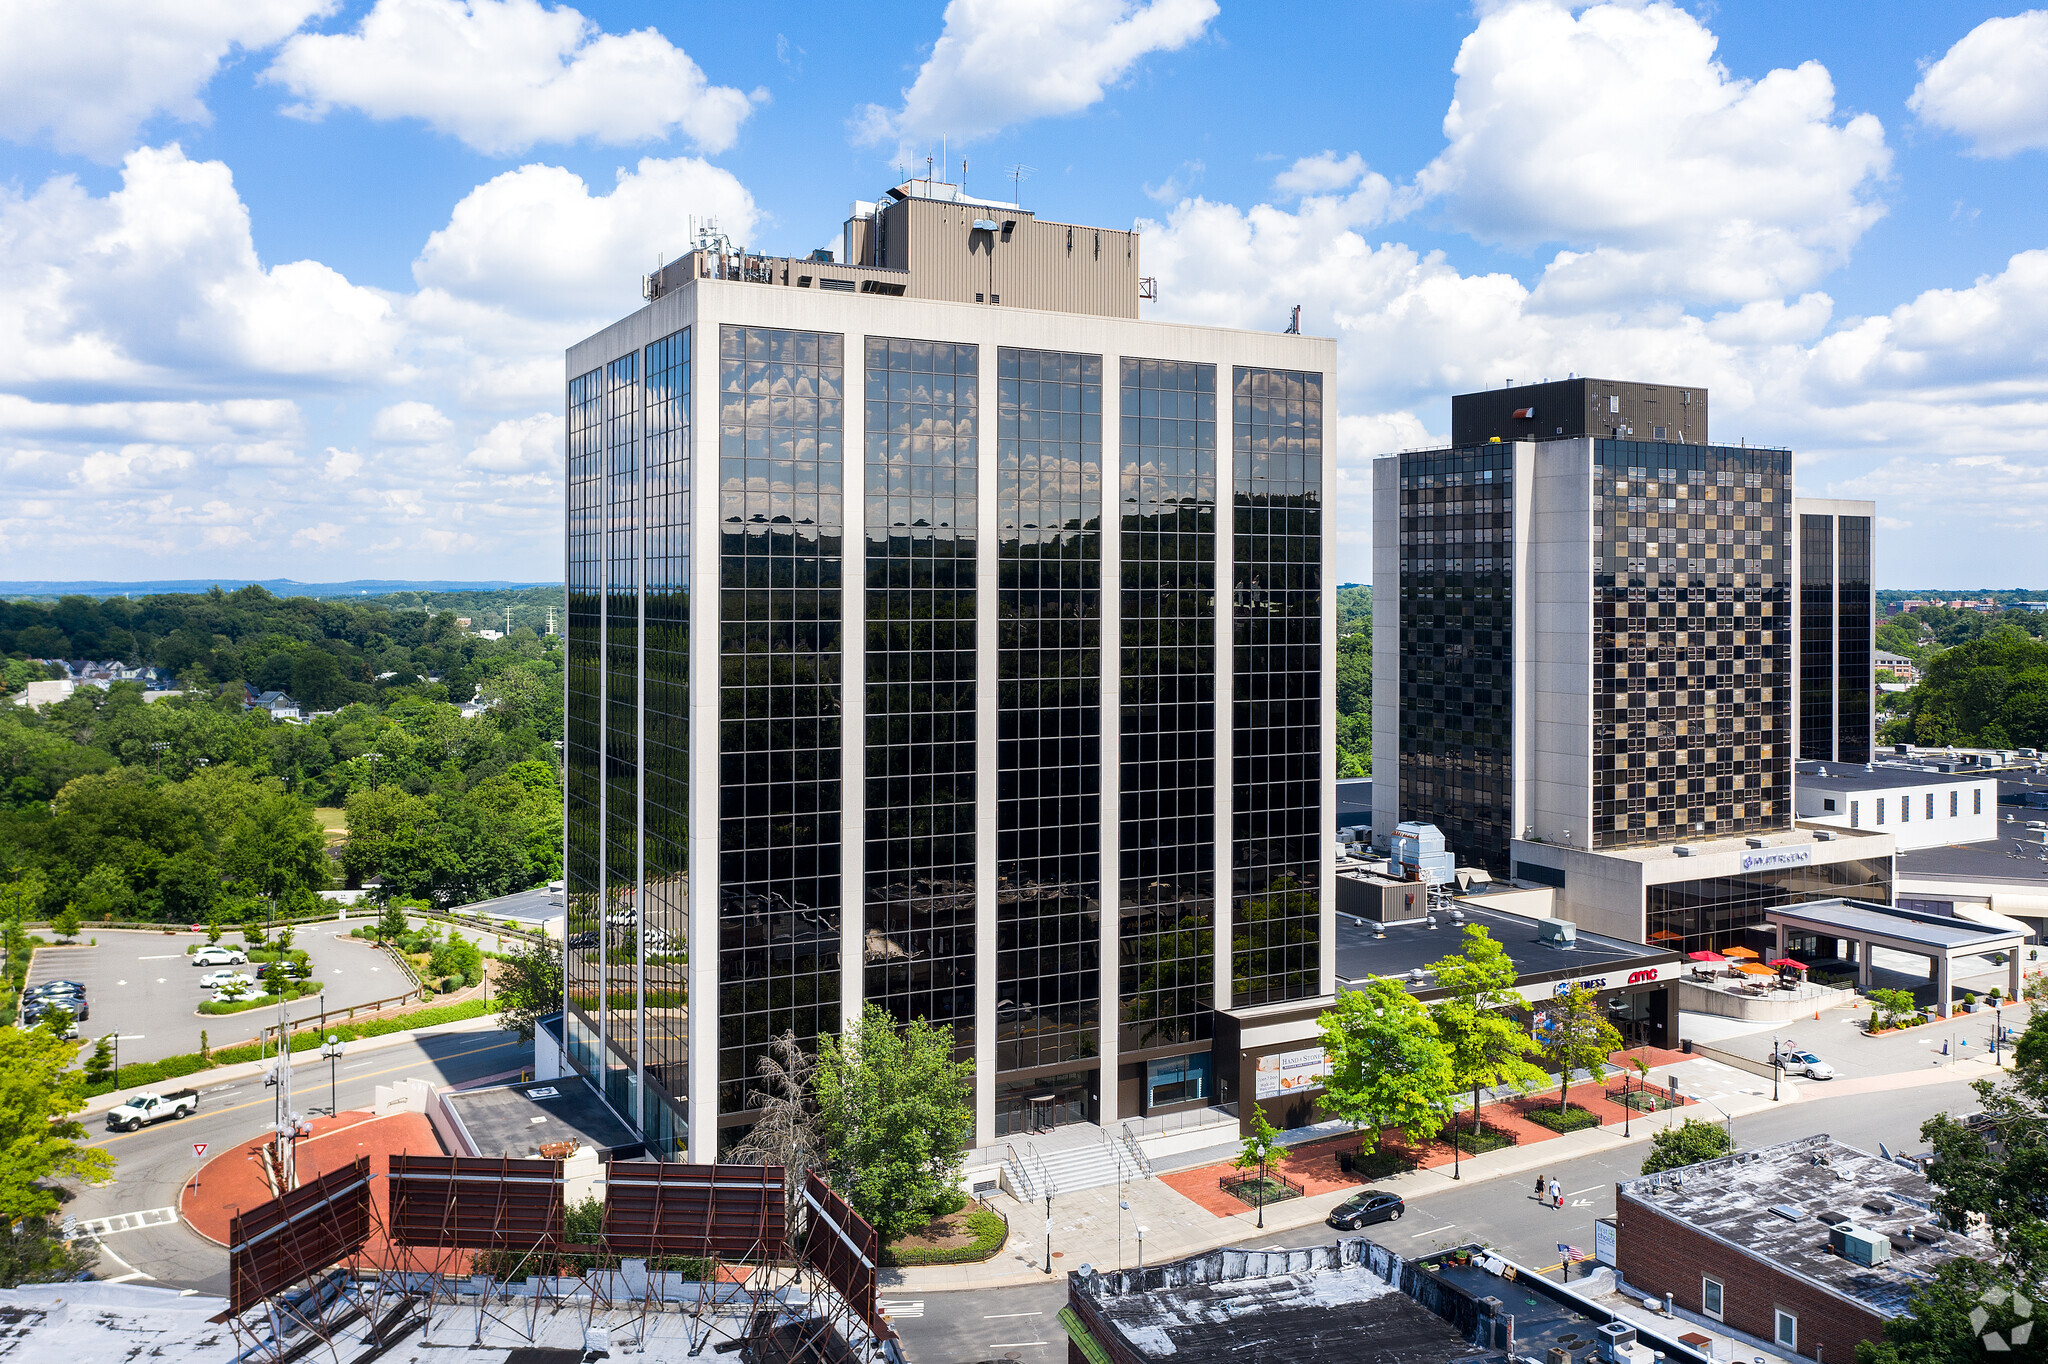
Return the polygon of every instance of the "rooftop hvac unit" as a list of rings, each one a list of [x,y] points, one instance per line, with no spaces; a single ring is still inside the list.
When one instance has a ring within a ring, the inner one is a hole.
[[[1637,1338],[1636,1328],[1627,1322],[1618,1320],[1599,1325],[1596,1329],[1596,1337],[1599,1343],[1601,1358],[1608,1361],[1626,1360],[1631,1355],[1628,1347],[1634,1344]]]
[[[1893,1250],[1888,1236],[1850,1225],[1843,1225],[1831,1229],[1829,1237],[1830,1249],[1855,1263],[1866,1266],[1874,1266],[1888,1261]]]
[[[1545,943],[1568,948],[1576,945],[1576,924],[1569,920],[1538,920],[1539,940]]]

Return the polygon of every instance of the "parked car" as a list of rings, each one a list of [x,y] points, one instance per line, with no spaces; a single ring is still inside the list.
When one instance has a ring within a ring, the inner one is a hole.
[[[181,1118],[197,1111],[197,1090],[188,1088],[166,1094],[144,1093],[135,1095],[107,1113],[107,1126],[110,1130],[133,1131],[162,1120]]]
[[[1815,1054],[1806,1050],[1787,1047],[1773,1053],[1771,1060],[1788,1074],[1803,1075],[1814,1080],[1830,1080],[1837,1077],[1834,1069]]]
[[[59,996],[40,998],[24,1002],[23,1019],[30,1026],[34,1026],[51,1010],[62,1010],[76,1022],[86,1021],[90,1016],[89,1002],[82,996]]]
[[[1340,1229],[1354,1229],[1376,1223],[1401,1218],[1405,1212],[1405,1201],[1400,1195],[1381,1190],[1365,1189],[1351,1196],[1336,1206],[1326,1219],[1329,1226]]]
[[[215,992],[212,997],[212,1003],[237,1003],[263,997],[268,993],[260,984],[241,985],[231,984]]]
[[[83,984],[72,981],[57,980],[45,982],[28,988],[23,995],[24,1001],[67,996],[77,998],[85,998],[86,988]]]
[[[247,963],[247,953],[241,949],[217,944],[205,947],[193,955],[192,962],[195,966],[225,966]]]
[[[220,989],[233,986],[252,987],[257,983],[255,977],[247,973],[224,970],[211,973],[201,978],[199,983],[203,988]]]
[[[571,935],[566,939],[565,946],[571,950],[588,950],[597,948],[600,941],[600,934],[593,930],[586,930]]]

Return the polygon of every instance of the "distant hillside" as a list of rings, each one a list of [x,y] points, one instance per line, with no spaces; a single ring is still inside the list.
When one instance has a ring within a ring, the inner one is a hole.
[[[302,583],[287,579],[249,580],[228,578],[121,582],[101,581],[0,581],[0,599],[56,600],[64,596],[107,597],[202,593],[216,586],[228,592],[255,584],[280,597],[312,597],[375,596],[399,592],[448,592],[499,591],[553,585],[539,582],[431,580],[358,580],[334,583]]]

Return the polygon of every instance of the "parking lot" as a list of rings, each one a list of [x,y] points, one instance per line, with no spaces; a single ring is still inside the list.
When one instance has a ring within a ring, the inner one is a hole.
[[[219,1016],[201,1016],[196,1010],[213,993],[199,986],[199,978],[221,968],[194,968],[185,948],[206,941],[204,934],[99,929],[96,946],[38,948],[28,975],[29,986],[60,978],[85,984],[90,1016],[78,1026],[81,1039],[92,1040],[111,1033],[117,1035],[123,1064],[197,1051],[202,1028],[215,1048],[248,1040],[276,1018],[274,1006]],[[398,995],[412,984],[390,958],[369,943],[335,936],[336,923],[300,925],[293,946],[308,951],[315,979],[323,983],[327,1008],[340,1009]],[[319,1000],[307,997],[290,1005],[294,1019],[319,1011]],[[240,947],[241,935],[229,931],[221,941]]]

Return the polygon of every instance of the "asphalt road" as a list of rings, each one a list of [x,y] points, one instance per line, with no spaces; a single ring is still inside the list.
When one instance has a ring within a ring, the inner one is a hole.
[[[204,1016],[197,1007],[212,995],[197,982],[216,968],[194,968],[185,948],[206,941],[203,934],[101,929],[94,935],[98,946],[37,948],[27,979],[30,985],[53,979],[76,980],[86,985],[90,1016],[78,1026],[81,1038],[90,1042],[110,1033],[118,1036],[122,1063],[153,1060],[199,1050],[199,1032],[206,1029],[211,1046],[219,1047],[250,1039],[274,1018],[274,1009],[255,1009],[232,1015]],[[387,957],[368,943],[334,936],[331,924],[303,925],[295,933],[294,946],[306,950],[330,1008],[342,1008],[399,994],[411,984]],[[319,1008],[310,1000],[293,1004],[294,1016]],[[240,946],[240,935],[230,933],[222,942]]]
[[[1613,1214],[1615,1181],[1637,1174],[1648,1147],[1644,1142],[1567,1162],[1553,1169],[1567,1196],[1564,1210],[1547,1209],[1533,1198],[1534,1173],[1478,1183],[1448,1183],[1442,1191],[1411,1198],[1403,1219],[1365,1229],[1365,1235],[1407,1257],[1483,1240],[1524,1266],[1556,1266],[1560,1241],[1591,1253],[1594,1219]],[[1014,1361],[1018,1364],[1058,1364],[1066,1358],[1066,1339],[1054,1317],[1067,1300],[1063,1276],[1046,1284],[977,1291],[949,1291],[885,1298],[913,1364],[975,1364],[979,1361]],[[1734,1120],[1737,1145],[1753,1148],[1823,1132],[1860,1149],[1919,1150],[1919,1124],[1937,1112],[1974,1110],[1977,1101],[1965,1081],[1831,1100],[1825,1094]],[[1245,1242],[1254,1248],[1326,1244],[1340,1234],[1320,1224]]]
[[[102,1118],[91,1119],[94,1146],[108,1151],[118,1161],[114,1182],[81,1190],[63,1211],[82,1220],[176,1208],[182,1188],[197,1170],[192,1143],[208,1142],[214,1151],[259,1134],[270,1123],[274,1096],[258,1076],[201,1089],[199,1113],[130,1133],[105,1133]],[[531,1044],[519,1044],[511,1034],[490,1029],[421,1034],[404,1043],[343,1058],[336,1072],[340,1108],[368,1108],[376,1086],[412,1076],[447,1086],[506,1071],[532,1059]],[[166,1285],[224,1294],[227,1290],[227,1254],[171,1217],[162,1223],[106,1235],[98,1275],[111,1280],[136,1271]],[[316,1064],[294,1068],[294,1087],[302,1108],[328,1104],[327,1066]]]

